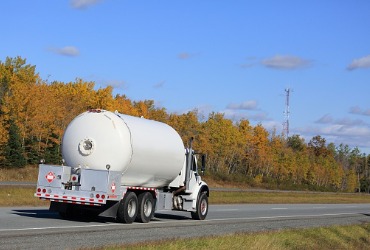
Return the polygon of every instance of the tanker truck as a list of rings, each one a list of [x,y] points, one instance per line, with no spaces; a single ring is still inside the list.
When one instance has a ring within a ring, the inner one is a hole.
[[[204,171],[205,165],[205,156],[196,152],[192,149],[192,138],[186,148],[180,136],[173,128],[166,124],[141,117],[136,117],[100,109],[91,109],[75,117],[66,128],[63,135],[61,147],[63,161],[61,165],[46,164],[44,161],[40,162],[37,186],[35,196],[41,199],[50,201],[50,210],[58,212],[64,218],[72,218],[80,215],[111,217],[122,223],[131,223],[135,221],[145,223],[149,222],[154,216],[155,210],[174,210],[190,212],[193,219],[204,220],[208,212],[209,187],[202,179],[200,173]]]

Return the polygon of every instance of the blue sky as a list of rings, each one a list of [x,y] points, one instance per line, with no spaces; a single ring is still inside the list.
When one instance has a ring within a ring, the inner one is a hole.
[[[348,144],[351,148],[358,146],[364,154],[370,152],[370,1],[365,0],[287,1],[205,0],[201,1],[107,0],[75,0],[43,1],[12,0],[0,2],[1,16],[0,60],[4,61],[7,56],[12,57],[20,56],[27,59],[27,63],[35,65],[42,78],[49,81],[71,82],[78,78],[95,82],[97,87],[114,86],[114,93],[124,94],[132,100],[152,99],[158,107],[165,107],[168,112],[183,113],[197,108],[204,116],[213,111],[225,113],[226,117],[237,121],[242,118],[249,119],[253,125],[260,123],[271,131],[275,129],[280,134],[283,128],[285,103],[285,89],[290,88],[290,135],[299,134],[308,142],[314,135],[320,135],[330,142]]]

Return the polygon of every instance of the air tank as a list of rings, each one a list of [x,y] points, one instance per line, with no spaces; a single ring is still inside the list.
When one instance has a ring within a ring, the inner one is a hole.
[[[87,168],[98,170],[122,171],[122,177],[121,184],[129,186],[150,187],[156,188],[167,186],[179,173],[184,165],[185,157],[185,152],[182,140],[178,133],[171,127],[166,124],[148,119],[130,116],[115,112],[115,113],[104,110],[91,110],[81,114],[72,120],[65,130],[62,142],[62,155],[67,166]]]

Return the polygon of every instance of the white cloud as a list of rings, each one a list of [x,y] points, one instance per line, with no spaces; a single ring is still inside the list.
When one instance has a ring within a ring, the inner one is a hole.
[[[359,147],[361,151],[366,150],[365,154],[366,153],[370,153],[370,140],[367,139],[370,137],[370,126],[365,124],[363,125],[352,125],[330,124],[332,125],[321,126],[294,128],[291,134],[300,134],[305,140],[307,143],[311,140],[313,136],[320,135],[326,139],[327,144],[333,142],[337,147],[341,144],[348,145],[352,148]]]
[[[333,122],[333,118],[328,114],[325,115],[317,120],[316,123],[320,123],[325,124],[331,123]]]
[[[283,130],[283,126],[281,122],[277,121],[265,121],[267,122],[262,122],[262,125],[265,129],[271,133],[275,130],[278,135],[279,131],[282,131]]]
[[[79,9],[85,9],[102,1],[103,0],[70,0],[70,4],[72,8]]]
[[[164,85],[166,81],[162,80],[164,81],[161,81],[153,85],[153,88],[158,89],[162,88]]]
[[[237,103],[232,103],[227,105],[227,109],[242,110],[256,110],[257,108],[257,102],[254,100],[250,100],[241,103],[235,104]]]
[[[105,79],[96,75],[90,75],[88,78],[89,80],[94,82],[96,83],[96,87],[100,88],[104,88],[110,86],[114,88],[115,89],[122,89],[120,90],[127,89],[128,87],[128,85],[126,81],[122,80],[109,79]]]
[[[241,120],[242,119],[247,119],[253,121],[259,122],[266,121],[270,121],[272,120],[268,117],[267,113],[263,112],[256,113],[255,111],[261,111],[258,107],[257,101],[253,100],[250,100],[239,103],[232,103],[228,104],[225,110],[220,111],[220,112],[225,114],[225,118],[229,119],[235,122],[237,122]],[[252,111],[252,113],[249,112]]]
[[[202,115],[209,116],[207,115],[214,111],[214,107],[212,105],[206,104],[202,104],[195,107],[190,107],[185,109],[181,109],[170,111],[176,114],[185,114],[192,111],[196,111]]]
[[[335,122],[335,123],[340,125],[355,126],[364,125],[365,123],[365,122],[359,119],[351,119],[347,118],[343,118],[341,119],[337,119]]]
[[[370,134],[370,130],[368,127],[362,126],[353,126],[334,124],[336,125],[333,125],[321,128],[322,133],[327,135],[344,136],[354,137],[357,136],[369,136]]]
[[[192,110],[197,110],[198,112],[198,119],[202,120],[200,121],[205,121],[208,116],[214,109],[214,107],[208,104],[202,104],[204,105],[200,105],[194,109]]]
[[[364,121],[363,121],[359,119],[352,119],[348,118],[334,119],[328,114],[327,114],[322,117],[318,119],[315,123],[322,124],[330,124],[341,125],[354,126],[363,125],[365,124]]]
[[[111,86],[116,89],[124,89],[126,86],[127,85],[125,81],[121,80],[105,80],[107,81],[103,81],[102,85],[109,86]]]
[[[247,115],[243,113],[234,111],[235,110],[226,110],[222,111],[219,111],[224,114],[226,119],[229,119],[235,122],[240,121],[242,119],[248,119]]]
[[[195,53],[181,52],[183,53],[179,53],[177,56],[179,59],[186,60],[200,55],[200,53]]]
[[[254,114],[250,114],[233,109],[225,109],[227,110],[220,111],[220,113],[224,113],[225,117],[226,118],[236,122],[240,121],[242,119],[247,119],[251,121],[260,122],[267,121],[271,121],[271,120],[266,113],[262,112]]]
[[[62,48],[50,48],[49,50],[57,54],[65,56],[74,57],[79,55],[80,54],[79,49],[73,46],[66,46]]]
[[[192,56],[188,53],[184,52],[179,54],[178,53],[178,58],[181,59],[188,59]]]
[[[362,115],[366,116],[370,116],[370,109],[368,109],[364,110],[357,106],[353,107],[351,107],[349,112],[352,114]]]
[[[311,61],[303,59],[299,57],[287,55],[277,55],[275,56],[270,58],[264,59],[261,64],[269,68],[280,69],[296,69],[303,68],[307,67],[311,65]]]
[[[370,68],[370,55],[367,55],[367,56],[360,58],[355,59],[347,66],[347,70],[353,70],[361,68]]]

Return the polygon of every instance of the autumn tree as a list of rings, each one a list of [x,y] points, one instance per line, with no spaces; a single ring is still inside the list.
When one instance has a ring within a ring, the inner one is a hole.
[[[233,124],[231,120],[225,119],[224,114],[218,113],[211,113],[207,121],[203,124],[205,133],[204,136],[209,143],[209,147],[207,150],[208,157],[212,170],[217,173],[230,173],[234,172],[238,165],[240,157],[243,149],[242,138],[237,127]]]
[[[252,165],[254,164],[253,159],[254,150],[252,137],[253,139],[253,127],[248,120],[243,119],[237,124],[241,139],[241,143],[242,143],[241,147],[243,152],[242,151],[241,160],[241,172],[243,175],[252,177],[253,173],[253,167]]]
[[[315,136],[309,141],[308,146],[314,156],[326,156],[327,154],[326,141],[327,140],[319,135],[318,135],[316,136]]]
[[[269,144],[269,137],[268,139],[269,134],[267,130],[260,124],[259,124],[253,128],[253,137],[251,138],[252,154],[251,153],[252,161],[252,170],[254,174],[254,176],[258,174],[262,175],[268,175],[271,169],[271,158]]]
[[[326,144],[326,139],[319,135],[313,137],[307,144],[300,135],[294,135],[286,139],[282,136],[267,130],[261,124],[253,125],[247,120],[234,121],[226,118],[224,114],[213,112],[201,118],[197,109],[184,113],[168,113],[164,107],[156,107],[154,100],[131,101],[125,94],[119,94],[113,97],[113,87],[96,88],[95,83],[78,78],[68,83],[56,81],[50,83],[41,79],[36,71],[36,66],[28,64],[25,59],[17,58],[6,58],[5,62],[0,62],[0,166],[23,166],[25,158],[28,164],[37,164],[40,158],[44,158],[50,163],[59,163],[61,157],[60,146],[64,130],[74,117],[91,108],[99,108],[154,120],[169,124],[179,133],[186,147],[190,138],[194,137],[194,148],[208,155],[207,165],[210,170],[208,174],[224,179],[231,177],[255,185],[281,185],[300,185],[304,188],[323,190],[341,191],[368,190],[370,185],[366,184],[369,178],[370,157],[360,153],[358,148],[352,149],[347,145],[340,144],[337,148],[334,143]]]

